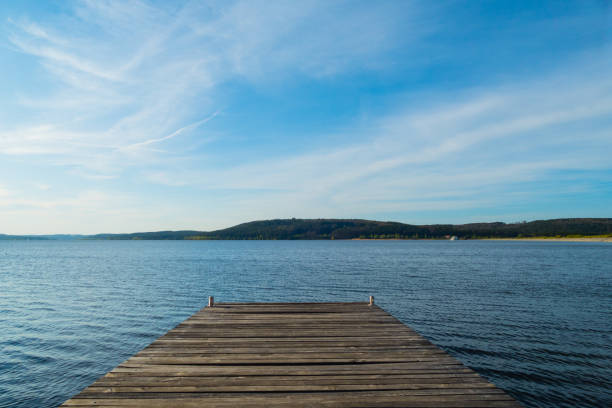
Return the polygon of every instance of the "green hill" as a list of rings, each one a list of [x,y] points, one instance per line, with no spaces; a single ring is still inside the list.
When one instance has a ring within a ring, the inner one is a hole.
[[[167,231],[125,234],[100,234],[86,237],[92,239],[108,239],[131,240],[137,239],[160,240],[278,240],[347,239],[444,239],[454,235],[461,239],[493,238],[546,237],[568,237],[612,235],[612,218],[572,218],[566,219],[540,220],[531,222],[511,223],[494,222],[490,223],[475,223],[459,225],[444,224],[428,225],[413,225],[400,223],[354,219],[280,219],[248,222],[225,229],[208,232],[200,231]]]

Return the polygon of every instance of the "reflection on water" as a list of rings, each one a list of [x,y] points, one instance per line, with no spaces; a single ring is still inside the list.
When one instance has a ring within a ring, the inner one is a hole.
[[[0,407],[53,407],[64,401],[205,305],[210,294],[218,301],[365,301],[374,294],[378,304],[530,407],[612,406],[612,244],[594,243],[367,241],[56,241],[0,241]]]

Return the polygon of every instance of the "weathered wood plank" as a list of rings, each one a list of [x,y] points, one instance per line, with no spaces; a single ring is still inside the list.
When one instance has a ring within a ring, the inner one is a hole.
[[[494,386],[486,383],[463,382],[459,383],[415,383],[404,380],[400,382],[386,382],[375,384],[370,383],[362,384],[305,384],[293,383],[253,385],[249,384],[229,385],[218,385],[214,386],[206,384],[186,386],[148,385],[121,384],[117,385],[99,384],[93,384],[81,393],[80,397],[91,394],[112,393],[187,393],[196,392],[200,393],[221,392],[241,392],[264,391],[268,392],[317,391],[342,391],[353,390],[357,391],[376,390],[435,390],[439,389],[456,391],[468,388],[467,392],[483,389],[494,393],[503,392],[494,388]]]
[[[99,379],[62,406],[69,407],[299,407],[516,407],[521,406],[504,393],[377,306],[364,303],[214,303],[214,307],[204,308]]]
[[[321,376],[298,376],[294,377],[274,376],[265,376],[249,377],[245,376],[171,377],[147,377],[143,376],[109,377],[105,376],[96,381],[92,386],[129,386],[138,384],[144,386],[206,386],[210,387],[219,386],[248,385],[288,385],[292,384],[307,385],[352,385],[391,384],[404,383],[413,385],[430,384],[435,386],[455,383],[466,384],[478,383],[487,386],[494,386],[475,374],[466,373],[464,374],[419,374],[371,375],[365,374],[361,375]]]
[[[233,408],[238,407],[351,407],[446,407],[458,408],[463,407],[486,407],[490,408],[503,407],[521,407],[517,403],[509,399],[485,398],[480,397],[452,396],[381,395],[366,395],[362,392],[354,393],[358,395],[335,392],[329,392],[322,396],[309,393],[295,393],[291,395],[259,395],[255,393],[246,396],[204,397],[200,394],[196,396],[170,398],[162,396],[119,398],[76,398],[66,402],[64,406],[100,406],[104,407],[117,406],[140,407],[185,407],[229,407]]]

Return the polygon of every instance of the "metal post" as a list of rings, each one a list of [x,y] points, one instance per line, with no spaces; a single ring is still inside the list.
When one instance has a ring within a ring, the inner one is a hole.
[[[369,299],[369,306],[372,306],[374,303],[374,296],[370,296]]]
[[[214,305],[214,298],[213,296],[209,296],[209,300],[208,307],[213,307]]]

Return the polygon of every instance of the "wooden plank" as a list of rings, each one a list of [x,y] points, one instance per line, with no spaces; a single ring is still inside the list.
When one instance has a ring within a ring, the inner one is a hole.
[[[213,306],[204,308],[99,379],[62,406],[133,407],[458,407],[516,407],[520,405],[501,390],[485,380],[377,306],[364,303],[218,303],[211,299]]]
[[[361,375],[319,376],[301,376],[295,377],[273,376],[259,376],[255,377],[239,376],[166,377],[136,377],[132,376],[102,377],[91,386],[130,386],[136,384],[144,386],[206,386],[210,387],[219,386],[250,385],[289,385],[293,384],[304,385],[357,385],[362,384],[366,385],[379,384],[408,384],[412,385],[429,384],[434,386],[457,383],[464,384],[480,383],[489,386],[494,386],[473,373],[456,374],[395,374],[379,375],[365,374]]]

